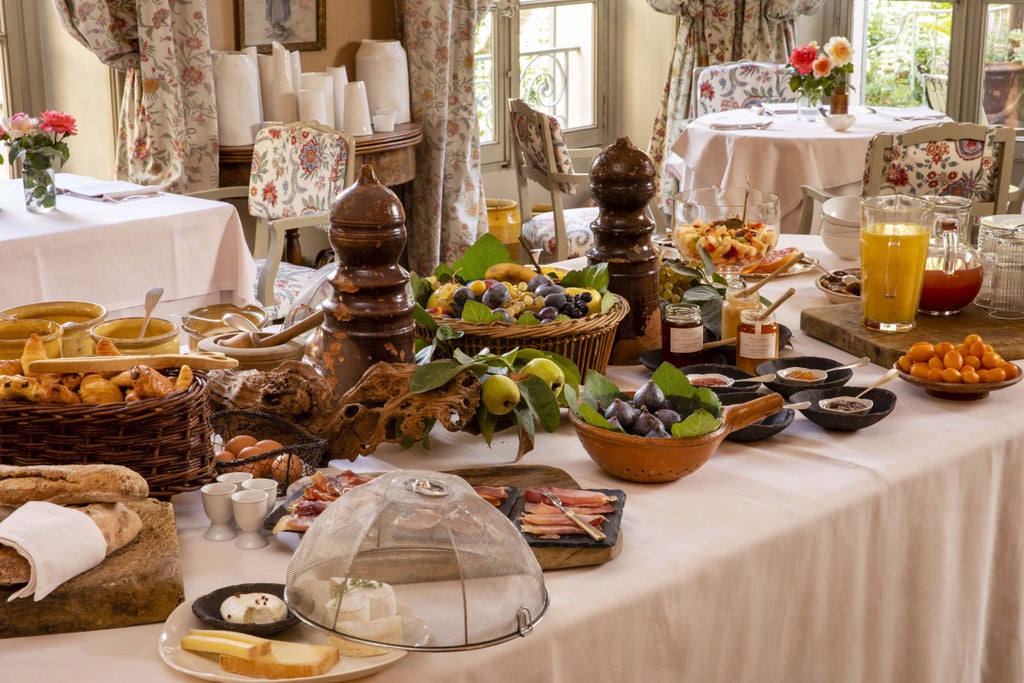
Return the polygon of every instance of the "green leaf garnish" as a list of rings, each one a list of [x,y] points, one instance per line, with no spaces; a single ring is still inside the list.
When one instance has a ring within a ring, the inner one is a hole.
[[[713,432],[719,428],[722,423],[722,419],[715,417],[703,409],[699,409],[691,414],[680,422],[673,424],[671,429],[671,433],[674,438],[691,438],[705,435]]]
[[[450,271],[457,273],[458,278],[464,282],[475,280],[484,279],[486,272],[492,265],[509,262],[509,251],[495,236],[485,232],[463,253],[462,257],[451,265]]]

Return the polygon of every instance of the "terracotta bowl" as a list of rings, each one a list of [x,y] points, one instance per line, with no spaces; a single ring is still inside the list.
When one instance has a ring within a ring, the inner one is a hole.
[[[606,472],[617,478],[632,482],[653,483],[674,481],[695,471],[708,460],[728,434],[761,420],[781,410],[784,402],[780,394],[770,394],[745,403],[723,407],[723,425],[717,430],[704,436],[693,438],[652,438],[623,434],[591,425],[570,412],[569,417],[580,441],[590,457]]]

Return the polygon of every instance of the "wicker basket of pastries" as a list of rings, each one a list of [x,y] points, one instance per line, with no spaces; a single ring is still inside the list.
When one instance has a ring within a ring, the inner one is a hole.
[[[194,370],[181,358],[121,356],[108,340],[101,340],[96,352],[103,358],[47,359],[38,339],[30,338],[21,359],[0,361],[0,462],[9,465],[113,464],[128,467],[145,477],[153,497],[166,498],[176,493],[196,489],[215,476],[208,384],[204,373]]]
[[[432,319],[428,322],[421,316],[417,318],[417,335],[434,341],[441,355],[450,355],[455,348],[471,356],[486,348],[497,355],[518,348],[531,348],[564,356],[576,363],[582,377],[590,368],[602,373],[608,364],[618,323],[628,314],[629,306],[625,299],[607,290],[607,265],[589,266],[577,272],[542,266],[543,273],[516,263],[500,262],[483,267],[479,249],[486,248],[486,234],[464,256],[463,261],[452,266],[440,266],[435,275],[417,280],[415,289],[417,302]],[[439,325],[446,325],[459,334],[453,338],[434,336]]]
[[[256,410],[235,409],[216,412],[211,419],[213,430],[217,473],[239,471],[251,473],[255,477],[271,478],[278,480],[278,492],[282,496],[291,484],[315,471],[327,449],[327,441],[276,415]]]

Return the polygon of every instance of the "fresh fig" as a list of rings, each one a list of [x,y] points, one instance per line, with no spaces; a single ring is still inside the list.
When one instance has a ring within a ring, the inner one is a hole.
[[[638,412],[632,405],[616,397],[604,412],[604,417],[610,421],[615,418],[619,425],[627,432],[631,430],[637,417]]]
[[[618,419],[614,416],[608,418],[608,423],[612,428],[621,429],[624,431],[628,431],[623,428]]]
[[[670,429],[672,425],[682,420],[682,418],[678,412],[669,408],[663,408],[655,411],[654,415],[662,422],[666,429]]]
[[[645,437],[650,438],[671,438],[671,434],[667,431],[664,426],[659,425],[645,434],[644,435]]]
[[[635,406],[645,408],[652,413],[666,407],[666,398],[662,390],[657,386],[653,380],[650,380],[639,389],[635,393],[632,400]]]
[[[645,435],[649,432],[658,428],[664,429],[664,424],[644,407],[642,407],[633,424],[632,433],[636,435]]]

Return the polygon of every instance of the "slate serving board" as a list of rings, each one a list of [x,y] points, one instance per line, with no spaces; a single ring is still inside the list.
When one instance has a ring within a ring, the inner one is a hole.
[[[905,333],[884,333],[868,329],[860,323],[861,311],[860,301],[851,303],[804,309],[801,314],[800,328],[807,334],[857,356],[868,356],[872,362],[888,368],[915,342],[922,340],[934,343],[945,341],[959,343],[967,334],[977,333],[1008,361],[1024,358],[1024,320],[1001,320],[990,317],[987,311],[972,304],[956,315],[938,316],[918,315],[915,328]]]
[[[161,622],[184,600],[183,577],[179,542],[171,503],[152,499],[126,504],[140,515],[144,528],[133,541],[109,556],[100,564],[65,583],[39,602],[27,597],[7,603],[13,588],[0,588],[0,637],[10,637],[95,630]]]

